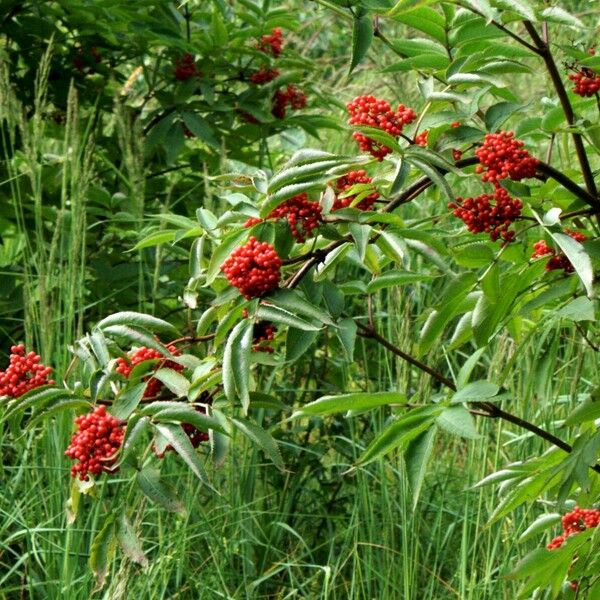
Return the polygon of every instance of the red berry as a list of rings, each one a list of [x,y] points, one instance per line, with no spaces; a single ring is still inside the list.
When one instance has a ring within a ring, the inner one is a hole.
[[[284,202],[271,211],[267,217],[269,219],[277,219],[282,218],[287,220],[293,237],[300,243],[303,243],[307,237],[311,236],[314,229],[318,227],[322,220],[321,213],[322,210],[318,202],[310,201],[306,193],[301,193]]]
[[[254,237],[250,237],[247,243],[233,251],[227,260],[222,264],[221,269],[231,284],[239,289],[243,296],[247,299],[263,296],[267,292],[277,288],[281,276],[280,269],[282,263],[273,246],[265,242],[260,242]]]
[[[260,42],[256,44],[255,48],[267,54],[271,54],[275,57],[278,57],[281,53],[283,48],[284,42],[281,28],[273,28],[271,34],[262,35]]]
[[[564,515],[561,521],[563,529],[563,534],[556,537],[547,545],[547,549],[555,549],[561,547],[568,537],[579,533],[587,529],[597,527],[600,523],[600,509],[582,509],[576,506],[573,511]]]
[[[277,219],[282,218],[288,221],[292,235],[299,243],[303,243],[307,237],[311,236],[314,229],[321,223],[322,219],[321,214],[322,210],[318,202],[309,201],[307,193],[301,193],[280,204],[267,215],[266,219]],[[263,222],[261,218],[249,218],[244,225],[245,229],[257,224]]]
[[[475,171],[483,174],[482,179],[493,183],[508,177],[516,181],[529,177],[534,177],[540,160],[530,156],[528,152],[523,149],[524,142],[514,139],[513,132],[502,131],[497,133],[487,134],[483,144],[475,153],[481,163]]]
[[[249,228],[255,225],[263,222],[263,219],[255,217],[251,217],[245,222],[244,226],[245,228]]]
[[[31,390],[44,385],[52,385],[55,381],[47,379],[52,371],[52,367],[47,367],[41,364],[41,357],[34,352],[25,353],[25,348],[23,344],[10,346],[9,364],[5,370],[0,372],[0,396],[8,396],[16,399]]]
[[[583,97],[590,97],[595,95],[600,89],[600,76],[588,68],[582,68],[574,74],[569,75],[569,78],[575,85],[572,91],[576,94]]]
[[[193,447],[197,448],[201,443],[209,441],[209,434],[206,432],[196,428],[193,424],[186,423],[181,424],[183,430],[188,437]],[[212,404],[212,394],[207,391],[203,391],[198,400],[201,404],[193,407],[199,414],[206,414],[206,407],[202,405]],[[160,458],[164,458],[166,452],[175,450],[171,445],[167,445],[164,452],[160,455],[154,447],[153,449],[155,454]]]
[[[106,412],[105,406],[99,406],[90,414],[76,418],[77,432],[72,436],[70,444],[66,450],[65,455],[80,462],[71,468],[71,477],[79,476],[80,480],[88,480],[88,473],[95,475],[105,472],[113,472],[112,467],[116,461],[116,454],[123,442],[125,431],[123,424],[117,419]]]
[[[290,105],[293,110],[301,109],[307,106],[307,98],[305,94],[299,90],[293,85],[289,85],[284,89],[279,89],[275,91],[272,101],[272,113],[276,118],[281,119],[285,118],[287,105]]]
[[[555,254],[554,253],[554,250],[548,246],[545,240],[540,240],[534,244],[534,251],[532,254],[532,258],[537,258]]]
[[[116,371],[128,379],[134,367],[144,361],[151,360],[158,360],[160,361],[153,370],[153,373],[160,368],[169,368],[178,371],[183,370],[183,366],[168,359],[161,353],[157,350],[145,347],[141,347],[130,353],[130,357],[126,358],[121,357],[116,360]],[[144,392],[144,397],[147,398],[158,396],[163,389],[163,383],[148,374],[142,379],[148,382]],[[176,356],[180,354],[174,345],[168,345],[168,349],[170,353]]]
[[[180,81],[185,81],[193,77],[198,75],[197,68],[192,54],[187,53],[176,60],[174,74],[175,78]]]
[[[250,75],[250,81],[257,85],[262,85],[272,81],[280,75],[279,69],[270,69],[262,68]]]
[[[365,170],[359,170],[357,171],[352,171],[341,177],[337,180],[335,185],[337,193],[341,194],[355,185],[360,184],[371,184],[373,179],[367,175]],[[379,197],[379,193],[374,191],[359,201],[353,208],[365,211],[372,210],[374,203]],[[341,198],[336,198],[332,208],[333,211],[343,208],[349,207],[357,196],[356,194]]]
[[[514,237],[514,231],[509,230],[510,225],[521,215],[522,203],[519,199],[512,199],[506,190],[497,185],[494,195],[483,194],[475,198],[457,198],[455,202],[451,203],[447,206],[453,210],[453,214],[464,222],[470,232],[475,234],[484,232],[489,234],[491,240],[495,241],[501,238],[506,242],[510,242]]]
[[[236,111],[240,116],[241,119],[246,122],[252,124],[258,124],[259,120],[249,113],[248,112],[241,109],[236,109]]]
[[[551,256],[546,264],[545,269],[549,271],[561,269],[568,273],[574,272],[574,268],[572,264],[565,254],[561,252],[556,253],[554,249],[550,248],[544,240],[540,240],[534,244],[534,251],[531,256],[533,259],[547,256]],[[588,239],[585,234],[568,229],[565,229],[564,232],[578,242],[582,242]]]
[[[72,60],[73,65],[81,74],[90,74],[95,72],[95,65],[96,65],[102,62],[102,56],[96,47],[92,47],[88,50],[83,47],[76,48],[76,54]]]
[[[362,125],[375,127],[384,131],[397,138],[402,132],[404,126],[413,122],[416,118],[415,111],[400,104],[396,111],[392,111],[391,106],[385,100],[379,100],[371,95],[357,97],[346,105],[350,116],[348,123],[352,125]],[[390,148],[356,131],[353,136],[358,143],[361,151],[368,152],[380,161],[388,154],[392,152]]]
[[[265,342],[273,341],[276,331],[277,333],[277,327],[272,322],[265,320],[260,320],[253,325],[253,351],[258,352],[274,353],[274,349],[268,345],[261,345]]]
[[[427,146],[428,136],[429,132],[428,130],[424,130],[414,138],[414,143],[417,145],[423,146]]]

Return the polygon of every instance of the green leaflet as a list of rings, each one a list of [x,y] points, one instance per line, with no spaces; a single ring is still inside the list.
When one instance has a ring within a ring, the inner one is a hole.
[[[349,74],[361,63],[372,43],[374,31],[372,17],[367,14],[360,17],[355,18],[353,23],[352,40],[352,52],[349,70]]]
[[[146,467],[136,475],[136,482],[144,494],[152,501],[169,511],[177,513],[184,514],[185,510],[183,505],[176,495],[174,490],[171,486],[161,479],[158,469],[151,467]]]
[[[406,404],[407,400],[406,396],[399,392],[361,392],[357,393],[345,394],[333,396],[324,396],[306,405],[294,412],[293,417],[312,415],[322,416],[349,411],[361,411],[371,409],[380,406],[393,405],[391,404],[402,405]]]

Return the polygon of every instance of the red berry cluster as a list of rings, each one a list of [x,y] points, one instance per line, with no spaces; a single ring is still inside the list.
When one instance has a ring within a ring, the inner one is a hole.
[[[135,366],[145,361],[152,360],[161,360],[154,370],[164,367],[179,371],[183,370],[183,366],[168,359],[161,353],[157,350],[146,347],[140,347],[131,353],[128,358],[121,357],[117,359],[117,364],[116,371],[128,379],[132,371]],[[148,398],[158,396],[163,388],[162,382],[148,374],[144,379],[147,383],[143,398]],[[172,355],[178,355],[179,353],[177,349],[173,344],[166,347]]]
[[[290,84],[284,89],[280,89],[276,90],[273,97],[272,112],[273,116],[279,119],[285,118],[287,110],[287,106],[290,105],[293,110],[301,109],[307,106],[307,96],[295,86]]]
[[[272,341],[278,328],[270,321],[265,320],[261,320],[253,324],[253,345],[252,350],[255,352],[262,352],[273,353],[274,349],[269,346],[262,346],[261,343]],[[244,318],[249,318],[249,311],[244,308],[242,314]]]
[[[182,427],[184,431],[190,440],[193,447],[196,448],[203,442],[207,442],[209,439],[209,434],[206,432],[198,429],[194,426],[188,423],[182,423]],[[205,414],[207,410],[202,406],[198,406],[194,408],[198,413]],[[172,450],[173,448],[169,445],[165,450]]]
[[[263,67],[255,72],[250,76],[250,81],[257,85],[262,85],[270,82],[279,77],[280,73],[279,69],[268,69]]]
[[[313,230],[318,227],[322,220],[322,209],[318,202],[310,201],[306,193],[301,193],[284,202],[273,210],[267,215],[266,219],[285,219],[288,221],[292,235],[299,243],[303,243],[307,237],[311,236]],[[245,222],[244,227],[249,228],[264,221],[260,218],[252,217]]]
[[[501,238],[506,242],[510,242],[514,238],[515,232],[509,229],[510,225],[521,215],[522,203],[519,199],[512,199],[506,190],[497,185],[494,195],[483,194],[475,198],[457,198],[455,202],[448,203],[448,207],[454,210],[453,214],[464,222],[471,233],[488,233],[492,242]]]
[[[273,353],[274,351],[273,347],[266,345],[260,345],[264,342],[268,342],[273,340],[278,328],[271,322],[266,320],[260,320],[254,324],[253,331],[253,351],[258,352],[262,352]]]
[[[562,519],[563,534],[554,538],[547,546],[549,550],[560,548],[566,540],[569,537],[590,528],[596,528],[600,523],[600,509],[582,509],[576,506],[573,511],[564,515]]]
[[[574,272],[574,268],[572,264],[565,254],[561,252],[557,252],[552,248],[544,240],[540,240],[534,244],[534,250],[531,257],[534,259],[549,256],[551,257],[546,264],[545,269],[549,271],[561,269],[568,273]],[[585,234],[568,229],[565,229],[565,233],[578,242],[582,242],[588,239]]]
[[[221,269],[231,284],[239,289],[243,296],[247,299],[260,297],[269,291],[277,288],[281,275],[280,270],[282,263],[273,246],[265,242],[260,242],[254,237],[250,237],[246,244],[235,249],[226,261],[221,265]]]
[[[352,171],[337,179],[336,184],[337,193],[340,194],[351,188],[353,186],[359,184],[371,184],[373,179],[367,175],[365,170]],[[379,193],[376,191],[368,195],[353,207],[364,211],[372,210],[374,203],[379,197]],[[357,195],[351,195],[343,198],[336,198],[331,210],[336,210],[350,206]]]
[[[110,472],[115,462],[115,455],[122,444],[125,432],[122,422],[112,415],[107,414],[105,406],[99,406],[91,414],[79,416],[75,420],[78,430],[72,437],[71,442],[64,455],[80,462],[71,468],[71,476],[75,478],[78,474],[80,480],[85,481],[89,479],[87,474],[98,475],[103,471]]]
[[[463,154],[463,152],[459,149],[453,149],[452,152],[453,159],[456,161],[460,160]],[[461,126],[461,122],[457,121],[453,121],[450,126],[452,127],[450,128],[457,128]]]
[[[188,437],[194,449],[197,448],[201,443],[209,441],[209,434],[206,432],[196,428],[194,425],[187,423],[181,423],[181,426],[184,432]],[[198,400],[198,401],[204,405],[192,406],[199,414],[206,414],[205,404],[212,404],[213,393],[207,391],[203,391]],[[167,451],[175,451],[172,445],[168,444],[164,449],[164,452],[160,453],[155,445],[153,445],[153,451],[158,458],[164,458]]]
[[[241,109],[236,109],[236,111],[240,116],[242,120],[248,123],[253,124],[258,124],[259,120],[257,119],[251,114]]]
[[[274,57],[278,57],[281,53],[283,48],[284,42],[281,28],[272,28],[271,34],[262,35],[260,42],[257,43],[255,47],[262,52],[273,55]]]
[[[293,85],[289,85],[284,89],[280,89],[276,90],[272,98],[272,107],[271,111],[274,116],[279,119],[285,118],[288,105],[293,109],[305,108],[307,101],[306,95],[300,91]],[[276,58],[281,54],[283,46],[283,40],[281,28],[274,28],[271,34],[263,35],[259,43],[255,47],[266,54],[270,54]],[[250,75],[250,81],[257,85],[263,85],[270,82],[279,77],[280,73],[278,69],[265,66],[261,66],[261,68]],[[243,120],[249,123],[255,124],[259,121],[247,112],[238,110]]]
[[[539,160],[533,157],[523,148],[524,142],[514,139],[514,131],[502,131],[497,133],[486,134],[483,145],[475,153],[480,163],[476,169],[476,173],[483,173],[482,181],[494,182],[509,177],[513,180],[518,181],[524,178],[535,176],[536,169],[539,164]]]
[[[91,47],[88,54],[82,47],[78,47],[76,55],[72,62],[74,67],[81,73],[91,73],[95,72],[95,65],[102,63],[102,56],[96,47]]]
[[[314,229],[318,227],[322,220],[322,209],[318,202],[310,201],[306,193],[301,193],[291,198],[272,210],[268,216],[271,219],[277,219],[281,218],[287,220],[293,237],[300,243],[304,242],[306,238],[311,236]]]
[[[414,143],[417,145],[423,146],[427,146],[429,130],[424,130],[414,138]]]
[[[364,95],[355,98],[347,104],[347,109],[350,116],[348,124],[355,125],[371,126],[382,130],[395,137],[400,135],[404,126],[413,122],[416,118],[415,111],[400,104],[396,111],[392,111],[390,104],[384,100],[380,100],[371,95]],[[392,152],[390,148],[369,138],[361,133],[355,132],[352,137],[358,142],[361,151],[368,152],[380,161],[388,154]]]
[[[533,245],[534,250],[531,257],[534,259],[554,254],[554,249],[550,248],[545,240],[540,240]]]
[[[53,385],[55,381],[47,379],[53,369],[40,363],[41,357],[32,351],[26,354],[24,345],[20,344],[12,346],[10,350],[9,365],[4,371],[0,371],[0,397],[5,396],[16,398],[35,388],[48,384]]]
[[[194,58],[192,54],[186,53],[181,57],[176,60],[175,65],[174,75],[177,80],[181,81],[185,81],[197,75],[198,73]]]
[[[600,89],[600,75],[587,68],[582,68],[582,69],[573,74],[569,75],[569,79],[574,83],[573,93],[583,97],[590,97],[595,95]]]
[[[244,227],[245,228],[249,228],[255,225],[263,222],[263,219],[262,219],[258,217],[251,217],[245,222]]]

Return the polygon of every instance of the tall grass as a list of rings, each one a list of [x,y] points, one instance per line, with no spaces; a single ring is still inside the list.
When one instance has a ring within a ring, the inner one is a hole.
[[[86,197],[92,174],[92,156],[93,144],[89,129],[81,127],[76,91],[72,85],[69,91],[64,137],[61,141],[48,136],[47,121],[50,109],[46,93],[52,53],[51,46],[42,60],[35,86],[35,100],[32,114],[28,115],[18,99],[17,92],[11,85],[9,70],[3,62],[0,66],[0,126],[3,144],[8,155],[4,157],[8,173],[17,229],[13,234],[25,248],[22,256],[25,340],[29,346],[39,348],[43,354],[54,357],[57,368],[64,370],[67,357],[64,348],[83,332],[86,250]],[[22,142],[22,150],[17,150],[16,137]]]

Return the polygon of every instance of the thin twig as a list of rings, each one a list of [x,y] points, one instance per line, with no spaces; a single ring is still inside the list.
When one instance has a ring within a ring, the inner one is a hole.
[[[368,293],[367,297],[368,313],[368,319],[369,329],[373,331],[375,330],[374,322],[373,309],[373,295]]]
[[[574,195],[596,210],[600,208],[598,200],[585,189],[580,186],[566,175],[548,164],[540,161],[537,168],[537,178],[543,181],[550,177],[559,183]],[[416,181],[397,196],[391,199],[387,206],[382,210],[389,213],[399,206],[410,201],[420,194],[433,184],[432,180],[427,176]],[[462,168],[475,165],[479,163],[478,157],[470,157],[456,162],[455,167]],[[438,168],[441,175],[446,175],[448,171]]]
[[[538,173],[550,177],[562,185],[566,189],[582,200],[591,207],[596,210],[600,209],[600,204],[597,198],[588,191],[580,186],[575,182],[563,173],[550,165],[541,161],[537,168]]]
[[[427,373],[437,381],[456,392],[456,386],[452,381],[439,372],[400,349],[378,333],[374,328],[360,324],[357,325],[360,330],[360,335],[364,337],[373,339],[410,364]]]
[[[290,277],[284,286],[291,289],[297,287],[301,280],[310,270],[314,266],[324,261],[328,253],[345,243],[352,242],[351,238],[347,236],[330,244],[323,248],[283,261],[284,266],[304,262],[300,270]],[[576,196],[592,207],[593,211],[589,209],[582,209],[564,214],[563,219],[579,215],[585,215],[595,211],[593,204],[594,199],[587,191],[561,172],[545,163],[541,162],[538,166],[538,179],[544,180],[551,177]],[[398,207],[411,201],[417,197],[431,186],[433,182],[428,176],[424,176],[407,188],[397,196],[391,199],[386,206],[381,211],[388,214]],[[477,157],[470,157],[456,162],[456,168],[465,168],[479,163]],[[377,233],[369,242],[374,243],[381,234]],[[438,168],[439,172],[444,175],[449,172]]]
[[[478,415],[490,418],[497,418],[511,423],[530,432],[568,453],[572,453],[573,447],[553,434],[518,416],[508,412],[489,402],[475,402],[471,403],[478,411]],[[437,381],[453,391],[457,390],[456,385],[441,373],[397,347],[391,342],[376,332],[373,328],[359,324],[360,335],[373,339],[382,345],[391,352],[422,371],[428,374]],[[589,467],[600,474],[600,465],[595,464]]]
[[[555,62],[549,46],[541,37],[533,25],[530,21],[524,21],[524,25],[535,44],[538,50],[538,53],[544,61],[567,120],[570,126],[574,128],[575,122],[574,112],[560,74]],[[582,135],[576,131],[572,131],[572,136],[577,156],[588,192],[594,199],[593,207],[600,211],[600,203],[597,198],[597,191],[592,171],[584,145]]]
[[[577,330],[583,338],[593,351],[598,352],[600,352],[600,347],[591,340],[582,326],[577,322],[575,322],[575,326]]]
[[[210,341],[215,338],[216,334],[208,334],[201,336],[185,336],[171,341],[168,345],[181,343],[185,342],[189,342],[190,344]]]

